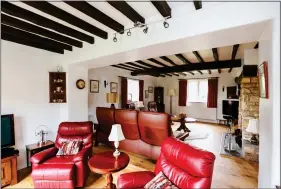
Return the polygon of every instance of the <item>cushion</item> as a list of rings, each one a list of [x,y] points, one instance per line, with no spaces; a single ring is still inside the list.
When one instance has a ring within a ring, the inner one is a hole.
[[[144,186],[145,189],[177,189],[179,188],[175,185],[169,180],[168,179],[162,172],[159,172],[155,177]]]
[[[80,151],[82,142],[80,141],[67,141],[69,142],[64,142],[62,143],[62,147],[60,148],[59,149],[56,155],[74,155],[78,153]]]

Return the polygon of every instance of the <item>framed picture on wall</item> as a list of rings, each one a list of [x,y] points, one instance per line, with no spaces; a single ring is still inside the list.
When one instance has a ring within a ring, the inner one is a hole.
[[[145,90],[145,98],[149,98],[149,91],[147,90]]]
[[[267,98],[269,97],[268,90],[268,68],[267,63],[265,60],[259,67],[259,82],[260,94],[260,98]]]
[[[153,93],[153,87],[151,86],[148,87],[148,92],[151,93]]]
[[[99,81],[97,80],[90,80],[90,92],[93,93],[99,93]]]
[[[118,91],[118,83],[114,82],[110,82],[110,92],[113,93],[117,93]]]

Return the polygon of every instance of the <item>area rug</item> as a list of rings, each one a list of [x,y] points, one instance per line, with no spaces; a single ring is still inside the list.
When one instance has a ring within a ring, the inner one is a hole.
[[[184,140],[189,140],[202,139],[206,139],[207,138],[209,134],[205,132],[202,132],[192,131],[188,134],[190,135]]]
[[[240,157],[241,159],[242,155],[242,148],[239,147],[235,140],[235,136],[231,136],[232,149],[236,151],[229,151],[227,150],[227,146],[229,141],[229,137],[225,135],[228,134],[224,132],[222,135],[221,142],[220,151],[220,155],[223,155],[235,157]]]

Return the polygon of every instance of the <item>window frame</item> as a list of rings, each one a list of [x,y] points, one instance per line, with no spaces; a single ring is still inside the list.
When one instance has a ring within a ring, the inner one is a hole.
[[[188,84],[187,91],[188,89],[187,93],[188,93],[187,99],[187,103],[207,103],[207,100],[208,90],[207,88],[206,97],[204,99],[200,98],[200,83],[203,82],[203,81],[208,83],[208,80],[206,79],[191,79],[193,80],[188,80]],[[190,97],[189,93],[190,89],[189,86],[190,88],[189,82],[192,82],[190,81],[195,82],[196,82],[197,86],[197,90],[196,99],[191,101],[190,101],[189,97]]]

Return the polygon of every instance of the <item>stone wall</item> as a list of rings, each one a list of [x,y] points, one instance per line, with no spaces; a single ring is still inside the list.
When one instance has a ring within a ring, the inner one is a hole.
[[[242,131],[242,138],[245,139],[250,139],[252,135],[252,134],[247,132],[246,130],[248,125],[249,119],[259,119],[259,82],[258,77],[244,77],[246,78],[242,78],[240,86],[239,109],[239,120],[238,125],[239,127]],[[249,151],[244,148],[244,158],[246,159],[255,161],[257,157],[256,153],[252,152],[254,151]]]

